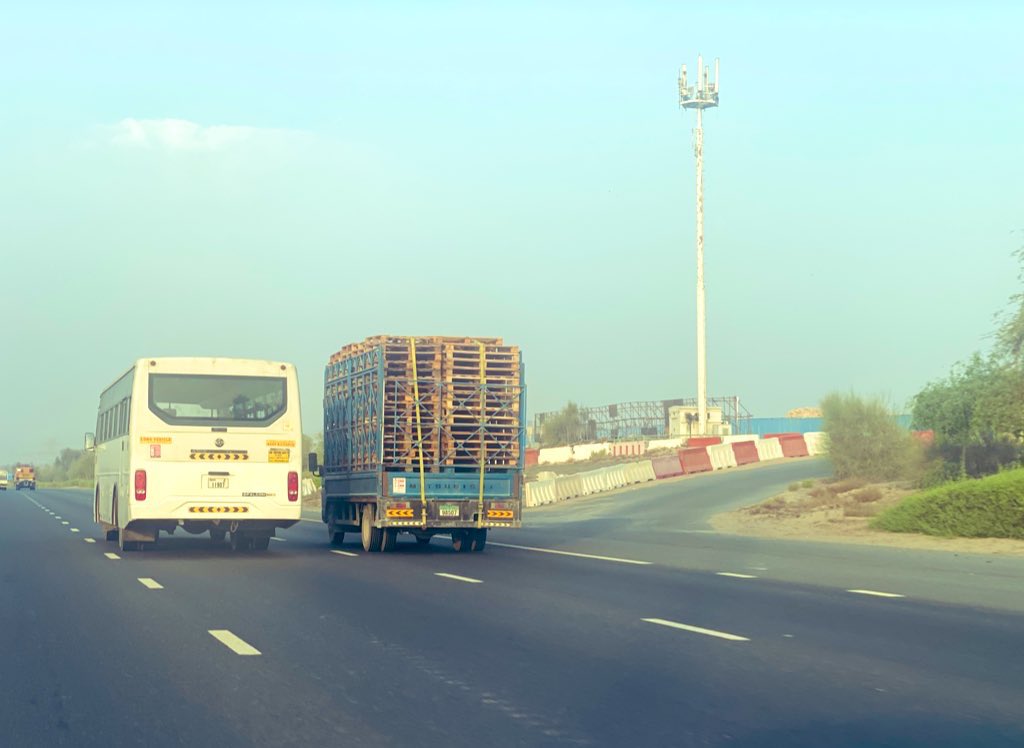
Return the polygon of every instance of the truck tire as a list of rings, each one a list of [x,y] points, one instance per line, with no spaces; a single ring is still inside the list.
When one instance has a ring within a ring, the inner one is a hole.
[[[430,544],[433,536],[429,535],[417,535],[416,540],[418,545],[423,546]]]
[[[384,530],[383,538],[381,548],[381,552],[390,552],[394,551],[397,544],[398,530],[390,528]]]
[[[486,545],[488,530],[487,527],[473,531],[471,540],[471,550],[474,552],[479,552],[483,551]]]
[[[454,530],[452,533],[452,544],[454,552],[462,553],[466,553],[470,551],[472,546],[472,538],[473,530]]]
[[[346,531],[338,529],[338,526],[333,516],[327,520],[327,531],[330,545],[337,547],[342,546],[344,542],[345,532]]]
[[[382,528],[378,528],[373,525],[375,517],[375,507],[371,504],[365,504],[362,509],[361,524],[361,538],[364,551],[369,552],[376,552],[380,551],[382,546],[384,533]]]

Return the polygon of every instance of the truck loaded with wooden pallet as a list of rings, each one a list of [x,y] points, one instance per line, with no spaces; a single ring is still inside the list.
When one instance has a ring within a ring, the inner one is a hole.
[[[346,533],[359,533],[365,551],[393,551],[400,533],[412,534],[419,543],[428,543],[434,535],[450,535],[456,552],[483,551],[489,529],[520,527],[525,443],[525,390],[520,350],[496,338],[416,337],[377,336],[346,346],[330,358],[325,371],[323,466],[310,454],[310,469],[322,477],[321,510],[332,544],[342,545]]]

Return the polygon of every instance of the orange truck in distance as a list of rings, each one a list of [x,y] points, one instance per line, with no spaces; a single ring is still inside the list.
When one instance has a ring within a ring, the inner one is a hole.
[[[15,486],[17,490],[23,489],[36,490],[36,477],[34,467],[29,465],[17,465],[15,468]]]

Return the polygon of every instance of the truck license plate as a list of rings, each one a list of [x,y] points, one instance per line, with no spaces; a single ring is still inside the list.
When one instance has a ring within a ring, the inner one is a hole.
[[[228,477],[208,477],[208,489],[228,489]]]
[[[439,517],[460,517],[461,514],[459,505],[455,504],[441,504],[439,507]]]

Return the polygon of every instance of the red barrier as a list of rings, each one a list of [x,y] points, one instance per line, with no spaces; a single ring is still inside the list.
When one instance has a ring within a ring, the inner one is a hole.
[[[781,432],[779,433],[771,433],[763,435],[761,438],[767,439],[772,438],[778,438],[780,439],[792,437],[801,437],[802,439],[802,434],[798,432]]]
[[[525,466],[528,467],[539,465],[539,454],[540,450],[535,448],[527,448],[525,452]]]
[[[804,438],[801,433],[796,435],[785,435],[779,437],[779,442],[783,452],[783,456],[788,458],[809,456],[808,449]]]
[[[755,442],[751,441],[735,442],[731,445],[736,459],[737,465],[742,465],[760,462]]]
[[[687,440],[686,444],[687,448],[694,448],[703,447],[721,444],[722,442],[721,437],[713,436],[709,436],[707,437],[692,437]]]
[[[689,474],[712,471],[713,467],[705,446],[696,448],[689,448],[678,451],[679,460],[685,473]]]
[[[660,479],[682,475],[684,474],[684,470],[678,454],[673,454],[654,457],[651,460],[656,478]]]
[[[928,429],[930,430],[913,431],[911,432],[914,438],[926,445],[931,445],[934,441],[934,430]]]

